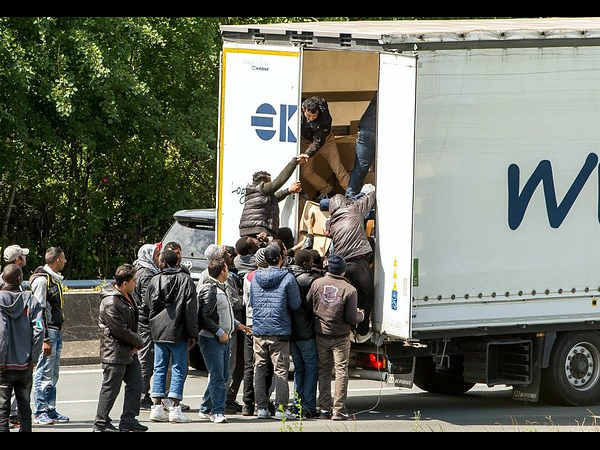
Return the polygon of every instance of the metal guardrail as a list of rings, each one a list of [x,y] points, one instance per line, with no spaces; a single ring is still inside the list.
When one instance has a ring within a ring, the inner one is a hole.
[[[90,289],[99,291],[105,286],[112,284],[116,280],[110,279],[106,279],[104,280],[65,280],[61,283],[66,287],[65,291],[72,290],[77,290]],[[30,289],[29,281],[24,281],[21,285],[23,289]]]

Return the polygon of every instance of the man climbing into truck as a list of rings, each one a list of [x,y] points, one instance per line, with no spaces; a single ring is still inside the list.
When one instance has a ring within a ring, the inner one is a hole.
[[[329,203],[329,211],[331,215],[326,224],[326,230],[332,240],[333,252],[345,259],[346,265],[345,278],[356,288],[358,295],[358,307],[365,311],[365,319],[357,327],[357,335],[354,342],[365,343],[370,337],[369,320],[374,300],[374,284],[373,275],[369,267],[369,257],[373,250],[370,244],[365,231],[365,216],[375,205],[375,189],[374,185],[366,184],[361,191],[366,194],[357,200],[352,200],[339,193],[333,196]]]

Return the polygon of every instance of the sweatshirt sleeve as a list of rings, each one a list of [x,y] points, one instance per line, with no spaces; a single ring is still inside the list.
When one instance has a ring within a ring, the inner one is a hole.
[[[375,191],[371,191],[366,195],[355,201],[354,205],[356,206],[363,216],[367,214],[370,210],[372,210],[375,205]]]
[[[332,129],[332,119],[327,107],[319,112],[323,115],[323,118],[321,119],[322,123],[313,133],[313,140],[306,150],[306,154],[310,157],[314,156],[320,148],[324,145],[326,140]]]
[[[268,194],[272,194],[279,190],[292,175],[298,163],[296,157],[293,157],[290,161],[284,168],[278,176],[272,181],[264,184],[262,189],[264,193]]]
[[[364,313],[357,311],[357,293],[355,289],[347,299],[344,307],[344,311],[345,321],[352,325],[357,325],[364,320]]]
[[[31,285],[32,292],[34,297],[39,303],[42,310],[42,316],[44,332],[44,341],[49,341],[47,325],[49,312],[47,310],[47,289],[46,287],[47,281],[46,277],[40,276],[35,279]]]

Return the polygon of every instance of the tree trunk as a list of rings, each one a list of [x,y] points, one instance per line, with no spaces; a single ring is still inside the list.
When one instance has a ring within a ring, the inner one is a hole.
[[[13,184],[9,198],[9,202],[7,210],[5,219],[2,230],[2,236],[4,239],[8,239],[8,227],[12,211],[14,205],[14,201],[16,193],[16,184]]]

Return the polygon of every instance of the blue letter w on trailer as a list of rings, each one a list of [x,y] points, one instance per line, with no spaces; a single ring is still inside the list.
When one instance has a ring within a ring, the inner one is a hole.
[[[557,228],[561,225],[589,177],[598,164],[598,156],[591,152],[587,157],[585,163],[560,204],[557,204],[552,168],[550,161],[544,160],[540,162],[519,195],[519,186],[520,168],[515,164],[511,164],[508,169],[508,220],[510,229],[515,230],[519,227],[524,217],[525,212],[533,194],[539,184],[543,182],[544,195],[549,223],[552,228]]]

